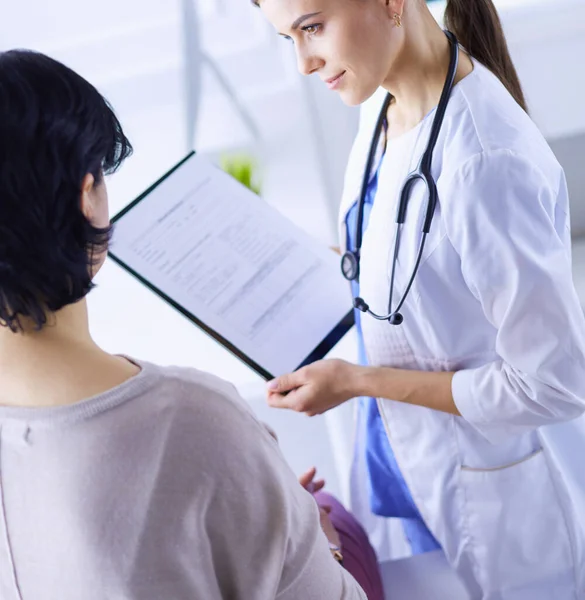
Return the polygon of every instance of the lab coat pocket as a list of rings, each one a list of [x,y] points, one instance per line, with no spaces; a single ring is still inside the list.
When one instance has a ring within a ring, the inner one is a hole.
[[[492,592],[517,589],[550,579],[562,578],[572,573],[574,566],[569,532],[565,515],[543,451],[539,450],[523,459],[502,467],[483,469],[460,468],[460,477],[466,503],[466,523],[470,540],[470,548],[478,568],[478,576],[484,589]]]

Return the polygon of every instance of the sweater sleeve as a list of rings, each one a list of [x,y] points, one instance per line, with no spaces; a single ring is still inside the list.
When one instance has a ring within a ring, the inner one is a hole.
[[[582,310],[573,284],[567,215],[559,212],[557,197],[558,193],[538,168],[510,151],[500,150],[475,155],[456,173],[450,187],[453,197],[447,220],[447,234],[460,257],[462,273],[470,290],[481,304],[484,313],[497,332],[496,343],[497,360],[473,369],[462,370],[455,374],[452,387],[455,402],[463,417],[472,424],[488,439],[494,442],[546,425],[573,419],[585,412],[585,323]]]
[[[213,452],[209,455],[214,464],[207,477],[215,491],[206,516],[214,567],[221,590],[221,597],[237,600],[266,600],[271,597],[280,600],[368,600],[357,582],[332,558],[327,539],[321,530],[318,507],[312,496],[303,489],[283,457],[275,440],[264,426],[257,421],[243,400],[234,393],[230,398],[212,399],[214,410],[220,411],[221,419],[214,419]]]

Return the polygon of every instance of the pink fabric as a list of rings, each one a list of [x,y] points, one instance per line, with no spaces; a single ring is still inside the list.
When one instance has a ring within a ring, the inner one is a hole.
[[[327,506],[331,508],[330,517],[332,523],[340,536],[344,560],[342,565],[356,580],[366,593],[368,600],[385,600],[384,592],[377,559],[375,552],[369,541],[366,533],[354,516],[335,498],[329,494],[321,491],[315,493],[314,496],[319,506]]]

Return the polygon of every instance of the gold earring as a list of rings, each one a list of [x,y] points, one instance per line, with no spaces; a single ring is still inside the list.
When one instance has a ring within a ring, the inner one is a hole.
[[[395,13],[393,19],[394,17],[394,20],[396,27],[400,28],[402,25],[401,16],[397,13]]]

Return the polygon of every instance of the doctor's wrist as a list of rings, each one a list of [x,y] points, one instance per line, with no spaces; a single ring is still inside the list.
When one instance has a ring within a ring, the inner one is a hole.
[[[352,398],[371,395],[367,391],[372,388],[372,371],[376,368],[358,365],[353,364],[352,367],[352,371],[348,381],[350,388],[349,394]]]
[[[362,396],[378,398],[389,398],[399,402],[416,403],[412,401],[417,395],[422,373],[415,371],[407,371],[400,369],[389,367],[383,367],[361,366],[355,376],[355,380],[356,388],[360,388],[355,396]]]
[[[460,416],[452,395],[452,386],[453,372],[433,372],[409,370],[387,367],[363,367],[356,377],[359,391],[355,396],[361,396],[390,399],[396,401],[425,407],[455,415]]]

